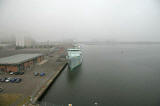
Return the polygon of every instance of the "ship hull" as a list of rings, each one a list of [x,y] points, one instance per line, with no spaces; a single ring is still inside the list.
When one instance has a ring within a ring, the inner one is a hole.
[[[82,53],[80,49],[81,48],[74,48],[70,49],[67,49],[68,54],[67,57],[69,69],[72,70],[76,68],[77,67],[82,64]]]
[[[73,57],[69,59],[68,60],[68,65],[70,70],[72,70],[81,65],[82,63],[82,56],[75,56],[77,57]]]

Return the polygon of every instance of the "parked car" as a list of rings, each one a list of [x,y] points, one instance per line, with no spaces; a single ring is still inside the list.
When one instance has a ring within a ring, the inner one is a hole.
[[[40,73],[40,76],[45,76],[45,73]]]
[[[23,75],[25,73],[23,72],[16,72],[13,74],[18,75]]]
[[[21,78],[17,78],[15,81],[16,83],[20,83],[22,79]]]
[[[23,72],[19,72],[19,75],[23,75],[25,73]]]
[[[12,78],[11,77],[10,82],[12,82],[12,83],[16,81],[16,78]]]
[[[12,75],[15,73],[13,72],[8,73],[11,75]]]
[[[19,75],[19,72],[16,72],[13,74],[18,75]]]
[[[5,82],[6,78],[6,77],[2,78],[1,77],[0,82]]]
[[[40,74],[38,72],[34,72],[34,76],[38,76]]]
[[[5,82],[10,82],[11,77],[10,79],[10,77],[6,79]]]

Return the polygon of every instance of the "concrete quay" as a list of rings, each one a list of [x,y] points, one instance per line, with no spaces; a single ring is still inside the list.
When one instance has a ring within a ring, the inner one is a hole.
[[[18,83],[14,83],[8,82],[10,83],[0,82],[0,87],[4,88],[5,89],[1,92],[0,93],[0,106],[38,106],[37,101],[46,91],[48,88],[55,80],[60,74],[67,64],[66,59],[65,61],[66,49],[68,47],[61,45],[58,49],[53,52],[49,53],[49,50],[43,50],[47,55],[45,56],[45,60],[38,64],[32,67],[32,69],[28,70],[25,71],[24,75],[10,75],[7,73],[0,74],[0,78],[7,77],[12,77],[21,78],[22,80],[22,82]],[[37,72],[39,73],[44,72],[45,74],[45,76],[34,76],[33,72]],[[32,50],[24,50],[25,52],[27,51],[27,53],[32,53]],[[34,50],[34,53],[40,53],[41,49],[36,52],[36,50]],[[20,53],[24,53],[22,51],[21,49]],[[15,51],[12,53],[15,54]]]
[[[63,62],[57,69],[56,73],[51,76],[52,77],[48,79],[50,80],[46,81],[46,83],[38,90],[40,91],[36,92],[37,93],[33,95],[30,100],[31,104],[36,104],[36,103],[38,100],[46,91],[50,86],[56,79],[60,74],[66,66],[68,64],[65,62]]]

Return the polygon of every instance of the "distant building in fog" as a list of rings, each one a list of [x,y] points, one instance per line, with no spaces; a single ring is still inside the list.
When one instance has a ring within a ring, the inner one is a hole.
[[[16,39],[16,46],[19,47],[31,47],[35,46],[35,40],[28,36],[17,36]]]
[[[56,44],[54,43],[56,42],[51,41],[47,40],[49,41],[41,42],[36,42],[36,46],[39,47],[50,47]]]

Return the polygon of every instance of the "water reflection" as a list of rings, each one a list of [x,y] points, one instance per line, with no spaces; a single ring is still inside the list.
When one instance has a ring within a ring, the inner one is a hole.
[[[67,66],[67,80],[69,83],[73,83],[77,81],[76,80],[80,77],[77,77],[82,73],[81,66],[77,67],[73,70],[71,71]]]

